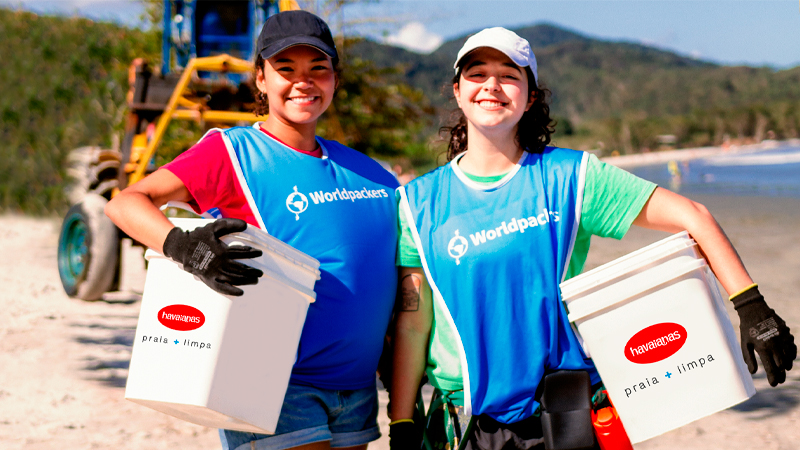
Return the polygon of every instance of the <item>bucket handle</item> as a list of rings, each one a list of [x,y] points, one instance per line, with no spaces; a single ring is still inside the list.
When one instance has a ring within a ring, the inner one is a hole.
[[[188,203],[180,201],[170,200],[159,208],[162,212],[169,208],[174,208],[186,211],[194,215],[204,218],[209,219],[213,219],[217,218],[207,212],[201,213],[203,214],[198,214]]]
[[[163,204],[159,209],[164,212],[168,208],[174,208],[183,210],[189,212],[193,214],[198,215],[192,207],[186,202],[171,200]]]

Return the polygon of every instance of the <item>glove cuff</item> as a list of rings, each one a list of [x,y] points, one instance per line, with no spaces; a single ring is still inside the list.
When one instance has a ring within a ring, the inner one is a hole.
[[[398,419],[400,420],[393,421],[388,425],[392,426],[401,423],[409,423],[413,424],[415,423],[413,419]]]
[[[747,305],[760,302],[765,303],[764,297],[760,293],[758,289],[757,285],[754,284],[743,291],[731,297],[734,307],[737,310]]]
[[[177,258],[181,247],[184,235],[184,231],[178,227],[173,227],[168,234],[162,246],[164,255],[179,262]]]
[[[416,432],[417,429],[412,419],[410,422],[404,421],[398,421],[395,423],[390,424],[390,438],[400,439],[402,440],[404,436],[407,437],[413,436]]]

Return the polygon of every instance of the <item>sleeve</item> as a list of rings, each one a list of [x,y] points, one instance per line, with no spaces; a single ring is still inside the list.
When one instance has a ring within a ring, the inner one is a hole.
[[[620,239],[624,236],[656,188],[656,184],[638,177],[624,170],[602,162],[595,155],[590,155],[588,162],[580,225],[582,230],[590,235]]]
[[[195,145],[161,168],[170,171],[180,179],[186,187],[194,201],[190,203],[198,213],[218,208],[223,217],[240,218],[253,225],[258,224],[247,202],[241,185],[238,179],[221,133],[215,133],[207,136]]]
[[[399,233],[397,257],[396,265],[404,267],[423,267],[420,259],[405,212],[401,204],[399,191],[396,191],[396,195],[398,207],[398,219]]]

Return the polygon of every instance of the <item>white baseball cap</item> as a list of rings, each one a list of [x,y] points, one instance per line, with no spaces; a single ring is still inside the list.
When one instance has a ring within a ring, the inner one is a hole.
[[[458,64],[462,58],[472,51],[480,47],[487,47],[495,49],[503,53],[507,56],[516,64],[521,67],[530,67],[537,85],[538,85],[538,75],[536,58],[531,49],[529,42],[522,38],[512,31],[502,27],[494,27],[492,28],[487,28],[469,37],[458,53],[454,66],[455,72],[458,73]]]

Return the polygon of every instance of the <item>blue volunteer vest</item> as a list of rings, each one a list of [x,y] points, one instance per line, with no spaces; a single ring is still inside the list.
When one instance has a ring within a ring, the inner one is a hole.
[[[325,156],[321,159],[292,150],[256,128],[238,127],[222,132],[231,158],[251,207],[263,229],[273,236],[320,261],[321,279],[315,284],[316,300],[310,306],[301,337],[291,382],[327,389],[358,389],[374,385],[377,366],[394,303],[397,279],[395,263],[397,239],[397,210],[394,192],[398,184],[395,178],[372,159],[339,143],[317,138]]]
[[[560,369],[589,369],[595,383],[599,379],[590,360],[586,359],[568,321],[560,296],[559,284],[564,276],[577,230],[586,161],[583,152],[549,147],[541,154],[526,154],[511,173],[488,188],[480,188],[453,167],[457,160],[409,183],[404,187],[412,223],[419,235],[415,237],[436,302],[442,302],[449,317],[437,317],[436,321],[455,328],[460,347],[465,403],[469,414],[486,414],[503,423],[513,423],[531,416],[539,406],[534,397],[543,374]]]

